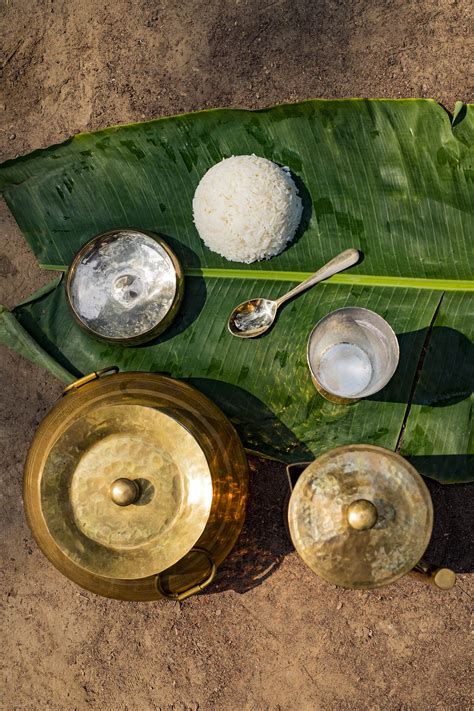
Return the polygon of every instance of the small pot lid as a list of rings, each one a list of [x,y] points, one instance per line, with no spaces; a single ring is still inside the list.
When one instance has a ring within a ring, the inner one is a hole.
[[[146,406],[129,404],[111,405],[105,404],[92,412],[77,418],[59,437],[47,456],[41,476],[41,501],[42,513],[50,533],[65,555],[74,562],[90,572],[105,577],[127,579],[140,578],[160,572],[175,563],[191,549],[202,533],[208,520],[212,502],[212,477],[205,455],[194,437],[178,422],[167,414]]]
[[[328,582],[347,588],[371,589],[392,582],[405,574],[417,564],[426,550],[432,531],[433,515],[431,499],[427,488],[421,477],[411,465],[399,455],[380,447],[369,445],[351,445],[334,449],[321,456],[304,470],[297,482],[290,498],[288,518],[291,537],[297,551],[308,566]]]
[[[86,244],[76,255],[69,269],[66,284],[66,291],[69,305],[78,323],[91,334],[102,340],[134,344],[154,338],[168,326],[177,312],[183,291],[183,274],[176,256],[165,242],[156,235],[136,230],[116,230],[101,234]]]

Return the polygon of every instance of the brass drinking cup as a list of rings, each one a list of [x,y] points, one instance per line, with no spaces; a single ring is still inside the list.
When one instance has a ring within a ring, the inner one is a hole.
[[[380,390],[390,381],[396,370],[399,359],[399,346],[397,338],[391,327],[381,316],[370,310],[358,307],[345,307],[337,310],[322,318],[313,329],[308,340],[307,359],[313,382],[319,393],[325,398],[336,403],[349,404],[374,394]]]

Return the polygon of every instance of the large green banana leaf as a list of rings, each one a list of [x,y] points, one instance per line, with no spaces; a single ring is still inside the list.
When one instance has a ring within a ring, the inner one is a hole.
[[[307,460],[335,445],[368,441],[401,451],[424,473],[445,482],[473,480],[471,425],[473,291],[472,271],[473,107],[459,104],[453,117],[431,100],[316,100],[254,112],[224,109],[179,116],[79,135],[62,144],[0,165],[0,189],[42,267],[65,269],[78,248],[95,234],[120,225],[161,232],[176,251],[188,275],[184,305],[173,326],[153,344],[127,349],[96,342],[79,329],[69,315],[62,285],[57,280],[14,310],[0,314],[0,337],[13,348],[56,373],[63,380],[115,363],[124,369],[160,371],[188,380],[216,401],[234,421],[248,449],[286,461]],[[205,170],[224,157],[252,152],[291,167],[306,206],[297,241],[273,260],[247,266],[228,262],[204,248],[193,226],[191,204],[194,191]],[[350,407],[326,403],[313,389],[305,358],[306,341],[313,324],[329,311],[347,305],[366,306],[385,316],[397,332],[401,347],[401,365],[387,389]],[[252,296],[276,297],[346,247],[359,247],[365,258],[359,266],[316,287],[283,309],[273,330],[262,339],[243,341],[230,337],[225,322],[233,306]]]

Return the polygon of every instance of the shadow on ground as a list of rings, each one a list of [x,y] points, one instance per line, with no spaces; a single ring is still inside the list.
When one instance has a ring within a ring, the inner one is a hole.
[[[250,457],[249,496],[247,514],[243,530],[232,552],[219,568],[217,580],[206,592],[216,593],[228,590],[244,593],[261,584],[277,570],[286,555],[294,549],[285,527],[286,509],[289,491],[284,465],[271,461],[265,461]]]
[[[460,484],[444,485],[430,478],[424,478],[432,497],[434,512],[434,520],[432,536],[424,558],[432,564],[438,567],[447,567],[452,569],[457,573],[467,573],[474,572],[474,530],[472,524],[472,513],[474,509],[474,486],[470,484]],[[439,470],[439,466],[450,465],[455,466],[470,467],[471,472],[474,467],[474,456],[454,456],[410,457],[408,459],[420,473]],[[453,460],[467,460],[457,462]]]

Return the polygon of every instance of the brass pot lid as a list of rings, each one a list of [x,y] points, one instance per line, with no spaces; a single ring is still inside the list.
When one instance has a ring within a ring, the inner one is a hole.
[[[212,502],[212,478],[205,455],[194,437],[171,416],[147,406],[127,404],[104,405],[78,418],[60,435],[46,458],[41,479],[41,503],[43,516],[50,532],[64,553],[78,565],[97,575],[131,579],[158,573],[175,563],[189,551],[200,537],[208,520]]]
[[[411,465],[399,455],[380,447],[369,445],[351,445],[334,449],[324,454],[306,468],[298,480],[290,498],[288,517],[291,537],[297,551],[308,566],[328,582],[347,588],[370,589],[393,582],[411,570],[423,556],[431,535],[433,519],[432,503],[428,490],[421,477]]]
[[[141,231],[129,229],[125,230],[114,230],[98,235],[81,248],[72,261],[66,280],[66,294],[69,305],[76,320],[82,328],[95,337],[105,341],[131,345],[151,340],[168,327],[178,310],[183,294],[184,276],[177,258],[166,242],[156,235]]]
[[[234,544],[243,524],[247,491],[247,465],[244,450],[233,428],[220,410],[193,387],[163,376],[145,373],[121,373],[74,385],[45,418],[35,436],[25,466],[24,489],[25,508],[30,526],[43,552],[67,576],[89,590],[124,599],[158,599],[165,588],[174,594],[201,584],[224,558]]]

